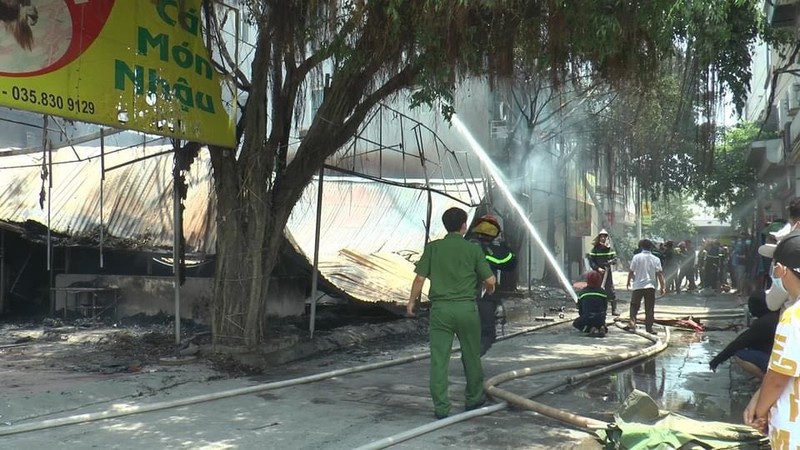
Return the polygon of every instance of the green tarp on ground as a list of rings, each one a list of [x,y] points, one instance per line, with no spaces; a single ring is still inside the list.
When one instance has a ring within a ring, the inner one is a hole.
[[[658,406],[653,399],[643,392],[635,390],[626,400],[615,415],[615,423],[605,430],[599,430],[597,433],[608,449],[644,450],[659,449],[769,449],[769,444],[767,438],[748,426],[721,422],[709,422],[695,420],[676,414],[659,410]]]

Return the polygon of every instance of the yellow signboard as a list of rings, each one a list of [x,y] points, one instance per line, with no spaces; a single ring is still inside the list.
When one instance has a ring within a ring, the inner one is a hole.
[[[200,19],[200,0],[22,0],[0,4],[4,26],[0,28],[0,104],[10,107],[177,138],[228,147],[235,146],[234,125],[222,103],[220,81],[203,42]]]
[[[652,225],[652,218],[651,203],[645,199],[641,203],[642,225]]]

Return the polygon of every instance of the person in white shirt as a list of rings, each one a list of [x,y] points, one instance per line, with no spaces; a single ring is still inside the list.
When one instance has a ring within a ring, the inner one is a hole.
[[[755,392],[743,414],[743,418],[745,423],[769,435],[771,449],[795,449],[800,447],[800,411],[797,403],[800,396],[800,303],[795,301],[782,311],[777,328],[767,372],[762,381],[761,387]],[[783,286],[792,300],[800,297],[800,231],[794,231],[780,240],[775,249],[773,257],[774,263],[773,283]]]
[[[635,329],[637,315],[643,298],[645,305],[645,324],[647,333],[654,333],[653,326],[654,321],[655,291],[658,284],[662,296],[665,292],[665,280],[660,259],[651,253],[654,244],[649,239],[644,239],[639,242],[640,252],[634,255],[631,261],[627,282],[627,288],[632,290],[630,309],[630,328]]]
[[[800,227],[800,197],[796,197],[790,202],[787,209],[789,219],[782,228],[774,232],[769,232],[768,241],[773,241],[764,244],[759,247],[758,252],[760,255],[771,259],[778,242],[791,233]],[[789,298],[787,293],[780,284],[777,286],[773,284],[767,291],[766,301],[768,308],[772,311],[777,311],[790,306],[795,300],[795,298]],[[770,276],[772,277],[774,265],[770,267]]]

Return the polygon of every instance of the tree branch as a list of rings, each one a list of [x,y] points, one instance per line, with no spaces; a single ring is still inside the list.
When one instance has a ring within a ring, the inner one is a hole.
[[[418,68],[408,65],[399,72],[378,89],[368,96],[356,107],[351,115],[344,123],[340,130],[340,134],[344,136],[350,136],[354,135],[367,113],[382,100],[401,89],[410,85],[414,77],[418,72]]]
[[[410,85],[418,71],[418,67],[409,64],[373,92],[365,97],[354,108],[348,118],[338,126],[338,121],[329,119],[323,126],[312,127],[294,158],[286,167],[284,179],[299,181],[291,183],[283,183],[275,188],[275,197],[294,202],[299,196],[310,178],[323,163],[327,157],[337,150],[353,136],[370,110],[382,100],[401,89]],[[317,150],[321,147],[331,150],[326,152]],[[325,142],[324,146],[319,143]]]
[[[234,79],[238,87],[243,90],[248,91],[250,87],[250,82],[247,77],[239,68],[233,59],[228,50],[221,35],[222,31],[222,27],[219,22],[215,9],[210,1],[207,1],[203,3],[206,11],[206,16],[210,23],[208,28],[214,30],[213,36],[216,43],[217,49],[222,58],[232,69],[229,69],[212,58],[212,62],[219,72],[234,75]]]

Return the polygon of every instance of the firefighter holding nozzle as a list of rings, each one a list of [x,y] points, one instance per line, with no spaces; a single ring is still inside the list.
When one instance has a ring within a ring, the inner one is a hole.
[[[496,278],[498,287],[501,285],[501,273],[513,271],[517,262],[516,257],[509,247],[500,237],[502,230],[496,217],[492,215],[484,215],[475,221],[466,237],[470,241],[479,245],[483,251],[486,259]],[[497,288],[493,293],[479,292],[477,301],[481,326],[480,355],[484,355],[496,340],[496,333],[497,311],[502,304]]]
[[[617,256],[615,251],[612,247],[611,240],[607,231],[603,228],[594,240],[592,249],[587,255],[591,269],[600,273],[603,275],[602,286],[608,297],[608,301],[611,306],[613,316],[619,316],[612,274],[612,266],[617,263]]]

